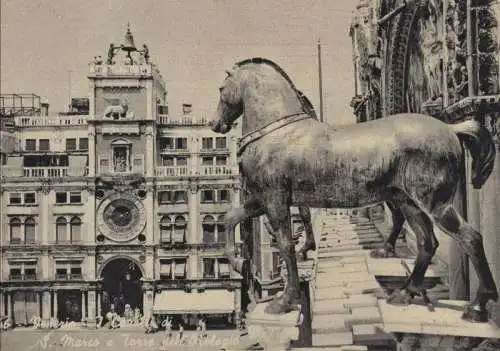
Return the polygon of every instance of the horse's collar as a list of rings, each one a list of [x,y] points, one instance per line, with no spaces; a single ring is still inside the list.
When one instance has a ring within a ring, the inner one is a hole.
[[[264,126],[241,137],[238,142],[238,146],[237,157],[241,156],[246,147],[251,143],[276,130],[281,128],[289,124],[305,119],[312,118],[309,114],[304,112],[294,114],[285,116]]]

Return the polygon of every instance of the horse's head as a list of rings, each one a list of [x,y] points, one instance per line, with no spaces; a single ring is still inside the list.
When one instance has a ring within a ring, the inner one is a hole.
[[[243,103],[240,86],[237,77],[237,71],[233,69],[231,70],[226,70],[227,76],[219,89],[220,91],[220,97],[217,111],[218,119],[212,123],[212,130],[215,132],[224,134],[230,131],[233,123],[243,112]]]

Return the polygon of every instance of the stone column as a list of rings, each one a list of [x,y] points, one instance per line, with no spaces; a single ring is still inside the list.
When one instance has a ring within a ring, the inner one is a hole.
[[[42,319],[45,320],[49,320],[51,317],[51,298],[50,291],[46,290],[47,291],[43,291],[42,300]]]
[[[42,302],[42,292],[40,291],[35,290],[36,300],[36,304],[38,308],[37,309],[37,316],[41,318],[42,318],[43,309]]]
[[[96,209],[95,192],[95,188],[92,186],[87,188],[87,200],[85,204],[85,212],[86,222],[84,225],[82,236],[83,235],[82,241],[86,244],[91,244],[95,243],[96,237],[95,233],[96,231],[95,223]]]
[[[97,317],[101,317],[101,298],[101,291],[96,291],[97,308],[96,315]]]
[[[13,292],[7,292],[7,304],[6,308],[8,317],[12,320],[14,315],[13,311],[13,307],[12,296]]]
[[[88,135],[88,176],[90,177],[94,177],[96,173],[96,165],[95,158],[96,154],[95,139],[95,124],[91,124],[87,127],[89,128]],[[93,114],[92,111],[91,114]]]
[[[198,230],[198,223],[200,220],[199,215],[199,211],[198,184],[192,181],[189,186],[189,199],[188,203],[189,211],[189,230],[188,235],[187,242],[191,244],[196,243],[200,243],[201,241],[200,234]]]
[[[241,202],[240,191],[240,184],[235,184],[233,194],[233,207],[240,207],[242,206]],[[235,243],[237,244],[241,243],[241,235],[240,228],[241,224],[240,224],[236,226],[235,231]]]
[[[82,320],[86,318],[87,314],[86,299],[86,292],[85,290],[81,290],[82,309]]]
[[[146,321],[148,321],[152,314],[153,302],[153,294],[152,287],[148,286],[143,288],[143,300],[144,316]]]
[[[57,290],[54,290],[53,293],[53,317],[56,318],[58,317],[58,294]]]
[[[86,260],[86,264],[85,266],[86,268],[84,273],[87,280],[95,280],[99,277],[96,276],[96,256],[95,252],[91,251],[89,251]]]
[[[154,177],[154,166],[156,162],[156,158],[157,156],[155,150],[155,140],[153,130],[153,126],[146,126],[146,148],[147,152],[144,153],[145,172],[146,176],[150,177]]]
[[[3,292],[1,290],[0,293],[0,315],[3,316],[7,315],[7,313],[5,303],[5,296]]]
[[[151,244],[154,243],[154,234],[155,222],[153,219],[149,220],[149,218],[146,222],[145,230],[146,242],[147,244]],[[154,214],[155,209],[154,206],[154,198],[152,192],[148,192],[146,197],[143,201],[145,213],[145,215],[149,216],[150,214]],[[150,219],[155,217],[151,216]]]
[[[49,196],[50,198],[51,191],[48,185],[42,185],[38,193],[39,199],[39,237],[36,239],[43,244],[46,244],[50,241],[55,240],[55,238],[49,238],[49,233],[51,233],[50,226],[51,221],[49,216],[50,202]],[[55,233],[55,229],[53,232]]]
[[[150,279],[154,279],[154,253],[153,248],[147,248],[145,257],[146,256],[144,265],[145,277],[145,278]]]
[[[234,290],[234,303],[235,317],[235,321],[234,321],[236,326],[239,327],[241,322],[241,290],[242,289],[238,288]]]
[[[87,309],[88,307],[87,317],[90,322],[94,322],[96,315],[95,307],[96,309],[96,291],[94,290],[89,290],[87,293],[88,302]]]
[[[40,257],[41,271],[41,275],[43,279],[47,279],[49,280],[51,278],[50,259],[48,251],[45,251],[45,249]]]

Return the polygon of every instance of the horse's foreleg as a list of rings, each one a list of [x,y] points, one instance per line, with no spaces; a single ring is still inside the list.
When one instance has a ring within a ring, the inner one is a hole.
[[[430,263],[439,245],[433,229],[433,222],[430,216],[424,207],[417,202],[405,192],[399,189],[393,189],[395,203],[401,210],[409,225],[415,234],[417,239],[418,252],[413,271],[404,285],[401,291],[396,291],[393,295],[389,297],[388,302],[395,303],[402,303],[406,304],[410,302],[414,295],[424,290],[422,286],[425,274]]]
[[[387,205],[391,212],[392,218],[392,227],[391,232],[384,244],[384,248],[380,249],[375,249],[370,252],[371,256],[375,258],[381,258],[394,257],[396,256],[395,247],[397,239],[403,227],[405,220],[405,218],[400,208],[399,208],[391,201],[386,201]]]
[[[279,249],[280,254],[286,265],[287,275],[286,288],[281,297],[272,301],[266,308],[266,312],[273,314],[279,314],[288,312],[296,307],[297,304],[301,303],[301,295],[296,256],[295,255],[295,244],[292,238],[291,226],[290,209],[288,206],[277,205],[274,202],[272,206],[268,206],[268,214],[269,222],[276,236],[277,245]]]
[[[466,309],[463,316],[464,319],[482,322],[488,321],[488,315],[486,305],[490,299],[496,301],[498,300],[498,295],[497,288],[486,258],[481,234],[473,229],[471,225],[467,223],[451,205],[445,205],[447,206],[437,207],[433,212],[437,223],[446,233],[456,240],[467,254],[473,265],[479,280],[479,286],[475,298]]]
[[[226,235],[226,255],[232,267],[239,273],[241,273],[241,267],[236,258],[235,231],[236,225],[249,218],[259,216],[265,213],[264,208],[258,200],[252,198],[242,205],[244,206],[238,208],[234,208],[227,212],[224,218],[225,231]]]
[[[311,219],[311,215],[310,211],[308,207],[299,207],[299,214],[303,222],[306,237],[304,245],[300,248],[296,255],[298,261],[303,261],[307,260],[307,252],[312,250],[312,251],[316,250],[316,246],[312,224]]]

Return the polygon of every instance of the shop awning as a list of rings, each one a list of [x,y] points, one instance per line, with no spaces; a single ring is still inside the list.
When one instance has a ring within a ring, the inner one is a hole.
[[[235,292],[231,292],[226,290],[207,290],[199,293],[195,292],[189,293],[182,290],[167,290],[156,295],[154,300],[153,311],[156,314],[166,314],[171,313],[175,314],[186,313],[208,313],[206,314],[232,313],[236,307],[234,305],[235,301],[234,296]]]

